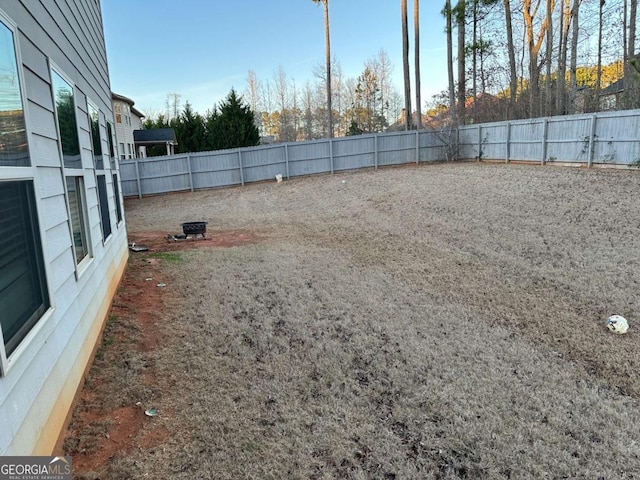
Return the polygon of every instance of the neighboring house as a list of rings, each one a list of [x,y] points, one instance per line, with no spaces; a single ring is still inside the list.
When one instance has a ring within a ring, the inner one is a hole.
[[[387,127],[385,131],[391,132],[396,131],[404,131],[405,127],[406,109],[403,108],[401,111],[400,117],[393,123]],[[418,117],[416,111],[411,112],[411,123],[413,129],[416,126]],[[428,115],[424,114],[422,116],[423,121],[422,122],[424,127],[429,124],[430,118]]]
[[[133,131],[135,146],[140,149],[145,148],[148,146],[161,145],[166,147],[166,155],[173,155],[175,152],[175,147],[177,143],[175,132],[173,128],[161,128],[159,129],[153,129],[137,130]]]
[[[117,160],[114,153],[113,115],[100,4],[97,0],[33,0],[0,2],[0,455],[51,455],[63,437],[72,404],[91,361],[114,294],[126,266],[128,251]]]
[[[615,110],[619,109],[622,101],[622,97],[624,93],[624,78],[620,78],[620,79],[612,83],[602,90],[599,95],[599,105],[601,110]]]
[[[134,107],[134,101],[124,96],[112,92],[112,100],[115,123],[115,131],[117,140],[118,156],[122,160],[145,156],[145,151],[137,152],[135,146],[133,132],[142,128],[142,120],[145,115]]]

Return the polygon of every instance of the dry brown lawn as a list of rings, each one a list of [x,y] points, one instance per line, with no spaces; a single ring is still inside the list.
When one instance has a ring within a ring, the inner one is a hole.
[[[158,333],[157,345],[127,354],[126,348],[98,368],[109,373],[91,399],[106,408],[133,408],[137,401],[159,408],[159,417],[139,417],[141,438],[158,431],[156,441],[134,442],[135,448],[115,454],[98,470],[83,473],[83,478],[224,479],[350,479],[547,478],[640,479],[640,172],[472,163],[385,169],[131,200],[125,204],[130,238],[151,238],[178,232],[182,221],[208,220],[208,240],[197,240],[198,249],[166,244],[171,253],[132,254],[132,263],[155,258],[161,265],[167,299],[153,326],[136,324],[134,315],[111,319],[106,341],[122,345],[146,328]],[[604,319],[614,313],[624,315],[631,325],[628,335],[614,335],[605,328]],[[111,422],[96,435],[112,436],[122,422]],[[237,242],[215,242],[218,237],[243,239]],[[111,400],[99,400],[104,391],[113,392]],[[142,267],[134,275],[148,275]]]

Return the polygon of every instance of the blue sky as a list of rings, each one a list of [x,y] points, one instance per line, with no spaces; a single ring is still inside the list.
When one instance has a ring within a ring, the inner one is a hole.
[[[323,8],[310,0],[181,0],[102,0],[102,8],[112,91],[135,100],[137,109],[163,112],[167,93],[174,92],[181,94],[183,103],[188,100],[201,114],[222,100],[233,86],[240,93],[245,90],[248,70],[253,70],[259,80],[271,80],[279,66],[300,86],[313,78],[313,67],[324,62],[324,37]],[[332,56],[339,61],[346,76],[357,77],[362,71],[364,62],[382,49],[386,50],[394,67],[393,78],[395,85],[402,91],[402,58],[400,0],[329,0]],[[422,0],[420,7],[422,102],[446,88],[446,47],[441,2]],[[411,51],[413,47],[413,2],[408,0]]]

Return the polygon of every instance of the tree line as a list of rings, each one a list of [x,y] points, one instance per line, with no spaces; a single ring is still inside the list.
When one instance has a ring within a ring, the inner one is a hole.
[[[637,0],[459,0],[454,4],[447,0],[442,11],[447,39],[448,89],[440,94],[438,105],[448,111],[454,122],[461,123],[484,121],[488,110],[494,114],[492,120],[571,114],[583,111],[596,111],[605,108],[602,102],[606,87],[620,79],[624,79],[614,105],[616,109],[637,108],[640,104],[638,95],[639,71],[635,44],[636,36]],[[457,49],[454,53],[454,30],[457,34]]]
[[[411,91],[408,60],[407,1],[401,0],[404,92],[391,83],[393,67],[384,48],[365,61],[360,75],[352,79],[344,76],[339,60],[330,56],[328,0],[312,0],[324,6],[326,65],[318,65],[313,72],[313,79],[299,85],[280,65],[271,78],[259,79],[250,69],[242,98],[232,90],[235,109],[244,109],[245,120],[252,114],[254,128],[242,127],[241,132],[251,131],[250,144],[262,138],[282,142],[379,132],[389,129],[414,128],[422,123],[432,127],[450,125],[567,114],[608,109],[640,108],[640,55],[636,54],[636,36],[637,0],[471,0],[444,1],[442,12],[442,27],[446,34],[448,83],[445,89],[422,104],[420,96],[419,29],[419,0],[414,0],[414,71],[417,114],[411,115]],[[230,134],[216,140],[216,125],[221,125],[222,106],[200,117],[187,103],[179,114],[174,97],[172,118],[159,116],[146,121],[145,126],[175,126],[180,151],[238,147],[236,138]],[[620,80],[613,102],[602,103],[606,88]],[[441,67],[429,64],[430,69]]]
[[[416,113],[411,115],[411,91],[408,55],[407,0],[400,0],[401,12],[404,88],[402,92],[388,81],[393,68],[384,49],[367,61],[361,74],[355,79],[344,78],[339,62],[335,59],[314,71],[316,81],[299,87],[279,68],[272,79],[259,81],[253,72],[249,72],[245,94],[257,116],[260,132],[282,141],[305,140],[323,137],[377,132],[390,128],[420,128],[423,122],[432,127],[448,125],[569,114],[607,109],[640,108],[640,55],[636,54],[636,36],[637,0],[470,0],[445,1],[442,11],[443,25],[447,41],[447,88],[422,104],[420,95],[419,26],[419,0],[414,0],[414,85]],[[603,102],[607,87],[622,79],[619,89],[612,94],[613,101]],[[329,50],[327,7],[330,0],[312,0],[325,5],[326,43]],[[325,90],[330,92],[330,102],[322,98]],[[333,119],[333,128],[329,132],[328,119]],[[330,117],[326,109],[329,102],[332,106]]]
[[[293,79],[289,77],[281,65],[271,78],[259,79],[253,71],[249,71],[244,95],[253,111],[257,112],[257,124],[262,135],[272,137],[278,141],[311,140],[331,136],[342,136],[359,133],[373,133],[383,131],[396,122],[402,112],[402,96],[391,80],[393,66],[386,51],[382,49],[374,56],[365,61],[362,72],[356,78],[344,76],[340,62],[334,59],[331,63],[332,87],[332,125],[330,129],[326,97],[326,72],[320,65],[314,69],[314,80],[300,85]]]
[[[174,128],[178,145],[174,148],[176,153],[207,151],[258,145],[260,141],[259,131],[256,126],[254,113],[249,106],[244,104],[242,97],[232,88],[225,100],[211,110],[202,115],[194,111],[190,103],[186,102],[184,107],[180,112],[177,94],[169,94],[172,99],[173,114],[169,119],[170,109],[167,116],[162,114],[148,117],[143,124],[143,129],[166,128]],[[159,156],[167,154],[164,146],[152,146],[147,148],[147,156]]]

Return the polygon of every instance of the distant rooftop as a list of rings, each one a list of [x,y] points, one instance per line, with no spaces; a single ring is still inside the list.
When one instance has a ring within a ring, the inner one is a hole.
[[[136,115],[141,118],[145,118],[145,114],[134,107],[135,102],[131,99],[122,95],[116,94],[115,92],[111,92],[112,100],[114,100],[124,102],[130,105],[131,111]]]
[[[620,93],[624,91],[624,78],[620,78],[620,79],[612,83],[605,88],[601,91],[601,95],[605,95],[614,94]]]
[[[141,145],[164,144],[168,143],[173,145],[177,145],[177,141],[174,129],[172,128],[163,128],[159,129],[152,129],[134,130],[133,132],[134,140],[134,144]]]

